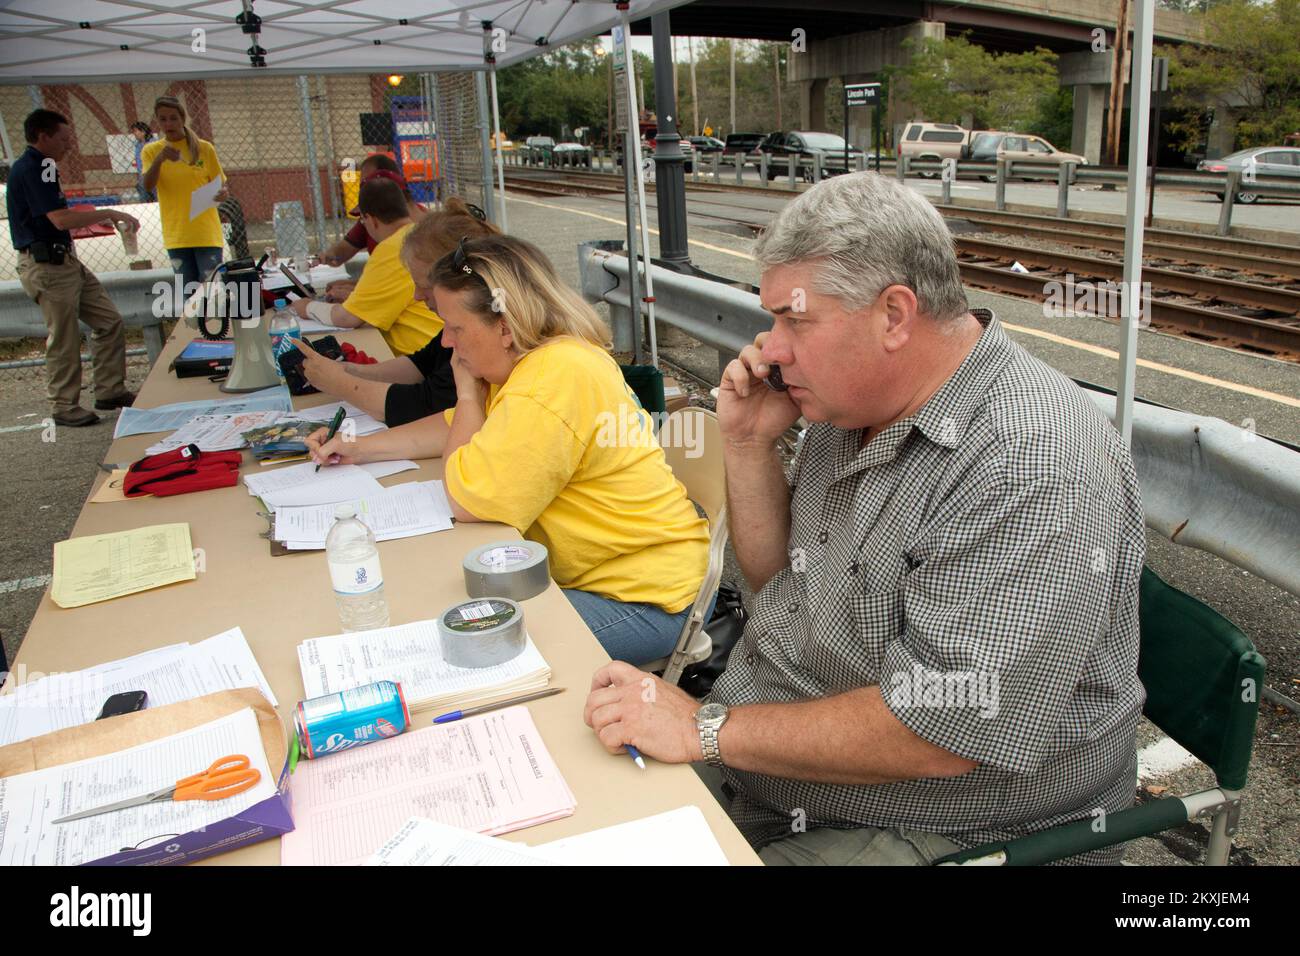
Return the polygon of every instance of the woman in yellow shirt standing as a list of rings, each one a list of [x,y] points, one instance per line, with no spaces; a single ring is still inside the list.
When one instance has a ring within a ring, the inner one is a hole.
[[[316,462],[337,463],[444,456],[445,486],[454,515],[461,521],[501,521],[548,548],[551,575],[612,657],[638,664],[666,656],[673,648],[707,570],[708,531],[670,469],[649,422],[608,351],[608,329],[592,307],[559,279],[547,258],[533,244],[505,235],[465,241],[435,266],[425,288],[444,322],[443,341],[452,350],[458,397],[453,416],[437,415],[344,443],[340,436],[326,442],[324,428],[307,440]]]
[[[224,239],[217,209],[211,208],[190,219],[191,197],[194,190],[224,175],[214,147],[210,142],[200,139],[189,126],[185,108],[177,98],[162,95],[154,103],[154,120],[163,137],[147,144],[140,150],[144,189],[157,194],[164,241],[174,272],[181,276],[186,295],[222,261]],[[228,191],[223,186],[216,196],[218,201],[225,199]]]

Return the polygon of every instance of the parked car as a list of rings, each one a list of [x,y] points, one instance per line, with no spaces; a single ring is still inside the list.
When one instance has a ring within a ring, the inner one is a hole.
[[[704,155],[721,152],[725,149],[725,142],[715,137],[709,136],[693,136],[688,138],[694,148],[696,153],[700,155]]]
[[[1029,134],[989,130],[972,132],[965,158],[975,162],[995,162],[1002,160],[1013,162],[1037,162],[1058,165],[1069,162],[1084,166],[1088,163],[1083,156],[1059,150],[1043,138]],[[983,175],[983,179],[988,182],[996,181],[996,175]]]
[[[722,153],[722,159],[733,164],[738,161],[743,164],[756,161],[758,148],[764,139],[766,134],[756,133],[733,133],[727,135]]]
[[[525,163],[531,165],[546,165],[556,144],[554,139],[549,136],[531,136],[526,138],[524,148],[521,152]]]
[[[591,167],[591,152],[588,147],[576,142],[563,142],[555,145],[551,151],[557,163],[563,165]]]
[[[843,137],[833,133],[814,131],[773,132],[763,140],[758,149],[769,156],[767,176],[769,180],[774,180],[788,169],[788,157],[793,155],[798,157],[797,163],[802,177],[810,182],[813,178],[812,163],[820,160],[823,175],[835,175],[856,169],[858,157],[863,155],[861,149],[847,144]]]
[[[906,125],[898,147],[898,157],[905,156],[912,160],[939,161],[946,159],[961,159],[972,132],[959,125],[918,121],[912,121]],[[919,173],[926,178],[935,178],[939,173],[927,170]]]
[[[1267,177],[1282,177],[1300,180],[1300,148],[1288,147],[1257,147],[1236,152],[1222,158],[1213,160],[1203,160],[1197,165],[1197,170],[1219,173],[1234,171],[1244,174],[1252,168],[1255,175]],[[1260,194],[1249,190],[1249,183],[1246,188],[1237,190],[1236,201],[1247,204],[1256,202]],[[1224,198],[1224,192],[1215,192],[1221,202]]]

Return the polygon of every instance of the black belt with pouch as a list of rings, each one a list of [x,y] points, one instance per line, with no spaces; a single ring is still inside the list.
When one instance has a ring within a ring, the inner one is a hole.
[[[30,253],[35,262],[62,265],[70,255],[71,249],[68,245],[38,240],[33,242],[25,250]]]

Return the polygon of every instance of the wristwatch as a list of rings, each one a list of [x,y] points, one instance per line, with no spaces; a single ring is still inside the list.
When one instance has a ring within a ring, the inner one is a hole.
[[[716,702],[707,704],[698,709],[694,715],[699,733],[703,757],[711,767],[724,767],[719,748],[719,731],[730,715],[728,709],[725,705]]]

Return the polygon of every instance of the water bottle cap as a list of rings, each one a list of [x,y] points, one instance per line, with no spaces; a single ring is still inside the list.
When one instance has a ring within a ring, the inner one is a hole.
[[[284,298],[277,298],[274,303],[277,308],[286,308],[288,304],[287,300]]]
[[[335,513],[336,520],[344,520],[356,517],[356,508],[354,504],[336,504]]]

